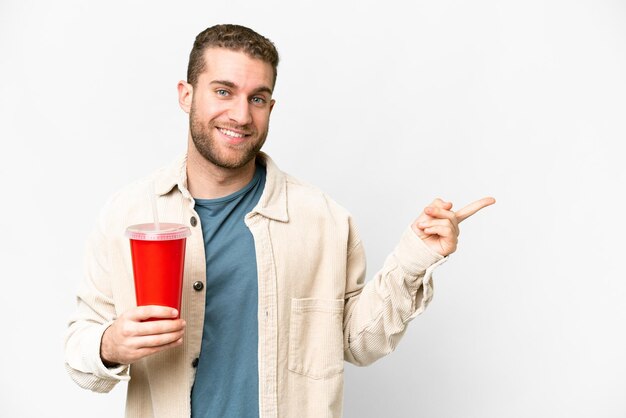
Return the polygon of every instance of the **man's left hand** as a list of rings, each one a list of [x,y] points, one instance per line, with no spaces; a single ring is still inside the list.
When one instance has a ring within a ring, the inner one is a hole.
[[[458,241],[459,231],[459,223],[466,219],[485,207],[495,203],[495,199],[491,197],[486,197],[468,205],[461,209],[455,212],[451,210],[453,206],[451,202],[446,202],[438,198],[425,208],[423,212],[412,225],[412,229],[417,235],[421,239],[433,250],[443,256],[451,255],[456,249]]]

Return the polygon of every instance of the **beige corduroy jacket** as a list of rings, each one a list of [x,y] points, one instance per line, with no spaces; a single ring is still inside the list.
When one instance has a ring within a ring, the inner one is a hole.
[[[431,250],[408,228],[380,271],[365,285],[365,254],[350,214],[316,188],[301,182],[280,171],[268,156],[261,153],[259,158],[267,168],[266,185],[257,207],[244,218],[255,240],[258,275],[259,389],[260,417],[331,418],[342,416],[344,360],[359,365],[367,365],[394,350],[410,320],[423,311],[432,297],[431,272],[446,259]],[[194,361],[200,354],[205,302],[204,289],[196,292],[192,283],[206,280],[204,246],[199,217],[194,210],[194,202],[186,187],[186,158],[182,157],[172,165],[127,187],[112,197],[103,210],[87,246],[84,278],[77,297],[78,305],[66,335],[66,367],[73,380],[83,387],[99,392],[109,392],[119,381],[128,381],[126,416],[130,418],[169,418],[190,416],[190,395],[195,373]],[[151,209],[148,192],[154,181],[161,221],[188,224],[193,232],[187,241],[181,315],[187,322],[183,345],[114,369],[106,369],[100,358],[99,352],[102,333],[118,315],[135,306],[134,288],[128,239],[123,236],[127,225],[151,222]]]

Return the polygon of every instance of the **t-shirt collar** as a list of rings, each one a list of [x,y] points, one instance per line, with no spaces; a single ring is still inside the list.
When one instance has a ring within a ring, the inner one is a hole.
[[[257,213],[267,218],[282,222],[288,222],[287,197],[287,182],[286,175],[280,170],[269,156],[263,152],[259,152],[256,160],[266,167],[266,182],[264,190],[258,203],[251,213]],[[193,200],[187,188],[187,175],[186,171],[187,159],[187,155],[185,154],[176,159],[173,163],[159,172],[155,179],[155,193],[159,196],[163,196],[169,193],[177,186],[185,198]]]

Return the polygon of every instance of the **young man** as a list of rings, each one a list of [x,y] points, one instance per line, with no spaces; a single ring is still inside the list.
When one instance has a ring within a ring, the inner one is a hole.
[[[179,104],[189,115],[188,153],[168,167],[118,192],[105,207],[87,246],[86,275],[78,295],[78,309],[71,320],[66,341],[66,367],[71,377],[82,387],[106,393],[120,381],[129,381],[126,417],[340,417],[342,413],[343,361],[365,366],[394,350],[409,321],[424,310],[432,296],[431,272],[456,249],[459,222],[495,201],[488,197],[453,213],[451,203],[437,199],[415,220],[374,278],[364,285],[365,261],[362,245],[350,215],[322,192],[281,172],[270,158],[260,150],[267,136],[279,57],[272,43],[252,30],[236,25],[217,25],[198,34],[191,53],[187,81],[178,82]],[[165,221],[188,224],[193,234],[187,239],[182,312],[159,306],[135,307],[131,259],[125,227],[151,220],[151,209],[146,194],[154,184],[159,212]]]

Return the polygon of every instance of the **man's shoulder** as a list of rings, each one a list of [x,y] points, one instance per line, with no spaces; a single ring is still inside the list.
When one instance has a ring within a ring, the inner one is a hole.
[[[317,186],[285,173],[285,179],[288,191],[288,200],[290,206],[296,206],[301,209],[323,213],[328,213],[334,216],[345,218],[350,217],[350,212],[327,193]]]
[[[294,213],[321,216],[328,215],[339,218],[348,218],[350,215],[348,211],[340,205],[332,198],[318,187],[308,182],[302,180],[280,169],[272,159],[265,153],[260,153],[261,163],[266,166],[267,170],[268,182],[270,189],[269,194],[274,202],[279,202],[279,206],[283,204],[285,198],[290,218]]]
[[[305,195],[308,195],[314,198],[329,198],[327,194],[323,190],[317,186],[313,184],[296,177],[288,173],[283,172],[287,186],[291,189]]]

